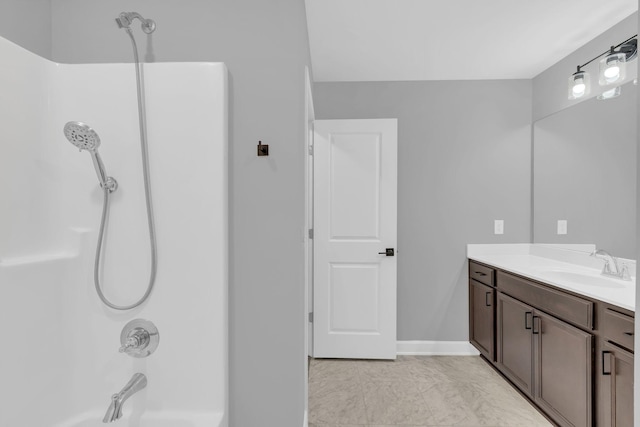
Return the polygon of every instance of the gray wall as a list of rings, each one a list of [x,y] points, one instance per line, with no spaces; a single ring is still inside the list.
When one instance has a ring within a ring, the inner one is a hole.
[[[117,29],[113,20],[121,11],[136,11],[157,21],[157,30],[147,43],[140,35],[140,47],[149,61],[224,61],[229,68],[230,78],[230,403],[231,425],[235,427],[273,426],[285,427],[302,425],[304,406],[304,281],[303,264],[304,174],[304,67],[310,63],[304,2],[299,0],[162,0],[53,0],[53,57],[57,62],[96,62],[131,61],[131,47],[126,35]],[[258,140],[271,145],[271,155],[267,158],[258,158],[255,151]],[[189,150],[188,141],[175,141]],[[171,260],[159,258],[160,265]],[[189,363],[187,351],[184,363]]]
[[[52,51],[51,34],[52,30],[51,19],[51,0],[2,0],[0,3],[0,37],[7,39],[18,45],[39,55],[51,60]]]
[[[635,236],[636,210],[636,154],[637,134],[636,111],[637,86],[627,82],[618,98],[603,101],[591,99],[563,110],[536,122],[534,128],[533,158],[534,162],[533,186],[534,214],[534,243],[593,243],[617,256],[635,260],[636,241]],[[557,236],[557,222],[560,218],[568,220],[568,234]]]
[[[452,81],[353,83],[316,83],[314,87],[316,119],[398,118],[399,132],[398,165],[398,340],[426,340],[463,341],[468,338],[466,247],[467,243],[495,243],[530,242],[530,160],[531,84],[529,80],[504,81]],[[505,235],[493,235],[494,219],[505,219]]]
[[[640,424],[640,369],[634,369],[634,425],[637,426]],[[637,134],[637,158],[636,156],[637,165],[640,165],[640,96],[637,96],[637,100],[636,123],[638,127]],[[637,197],[636,204],[636,241],[640,243],[640,197]],[[635,336],[634,345],[635,352],[634,361],[634,366],[640,366],[640,339]],[[636,263],[640,262],[640,244],[636,244]],[[640,316],[635,316],[635,330],[640,330]],[[640,292],[636,292],[635,307],[640,307]],[[636,173],[636,188],[640,188],[640,173]],[[640,28],[640,16],[638,16],[636,23],[638,28]]]
[[[575,51],[537,76],[533,80],[533,122],[562,109],[578,103],[577,101],[569,101],[567,95],[568,77],[575,72],[577,67],[608,50],[611,45],[616,45],[637,33],[638,27],[638,14],[635,13]],[[592,97],[603,91],[598,85],[598,61],[595,61],[583,69],[590,73],[592,90],[589,96]],[[637,74],[637,60],[628,64],[627,80],[633,80]]]

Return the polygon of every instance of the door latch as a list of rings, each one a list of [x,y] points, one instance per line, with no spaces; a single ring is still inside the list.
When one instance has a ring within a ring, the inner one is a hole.
[[[385,252],[380,252],[377,254],[381,254],[387,256],[394,256],[395,254],[394,248],[386,248]]]

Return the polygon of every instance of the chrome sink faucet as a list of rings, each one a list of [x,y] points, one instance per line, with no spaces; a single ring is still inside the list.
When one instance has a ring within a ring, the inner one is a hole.
[[[630,274],[627,265],[623,263],[621,268],[619,267],[617,258],[613,257],[611,254],[604,250],[600,249],[601,250],[595,250],[589,255],[603,260],[604,260],[605,264],[601,274],[607,276],[613,277],[624,280],[631,280]]]
[[[103,419],[103,423],[110,423],[116,421],[122,417],[122,407],[125,401],[134,394],[146,387],[147,383],[147,380],[145,375],[141,373],[136,373],[120,392],[111,396],[111,403]]]

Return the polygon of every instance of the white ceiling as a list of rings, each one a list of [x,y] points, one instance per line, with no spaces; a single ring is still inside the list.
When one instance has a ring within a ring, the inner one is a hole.
[[[532,78],[637,10],[638,0],[305,0],[313,71],[315,81],[373,81],[428,80],[506,79]]]

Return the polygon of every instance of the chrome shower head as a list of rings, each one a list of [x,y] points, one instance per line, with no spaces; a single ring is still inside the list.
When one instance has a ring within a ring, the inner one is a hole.
[[[66,123],[64,127],[64,134],[68,141],[81,150],[86,150],[90,152],[99,182],[101,187],[113,192],[117,189],[117,182],[114,178],[107,176],[105,168],[98,151],[100,144],[100,139],[97,133],[89,126],[81,122],[72,121]]]
[[[75,146],[81,150],[87,150],[94,153],[100,145],[100,139],[97,133],[90,127],[82,122],[70,121],[64,125],[64,133],[66,138]]]

